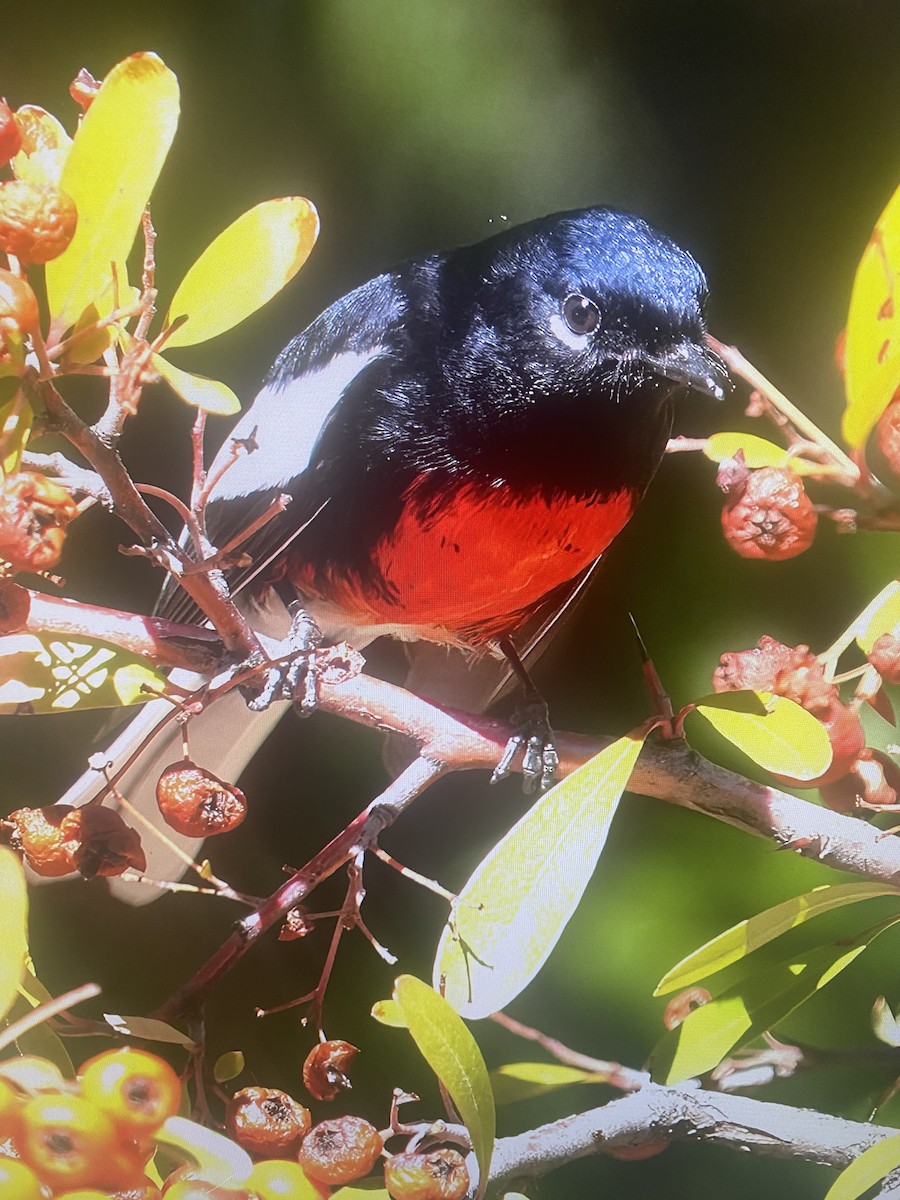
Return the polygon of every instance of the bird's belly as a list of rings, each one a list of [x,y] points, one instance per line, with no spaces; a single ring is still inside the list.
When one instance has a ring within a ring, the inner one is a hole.
[[[351,572],[328,571],[325,577],[293,579],[300,592],[317,595],[352,616],[353,624],[412,626],[447,631],[475,643],[513,631],[535,605],[553,589],[575,577],[604,551],[635,511],[637,495],[628,489],[602,497],[549,499],[537,496],[514,502],[500,491],[466,487],[438,506],[407,505],[400,522],[374,548],[371,570],[364,579]]]

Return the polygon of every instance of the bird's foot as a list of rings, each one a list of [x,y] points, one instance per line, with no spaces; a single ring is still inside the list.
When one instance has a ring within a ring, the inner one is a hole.
[[[261,684],[248,701],[248,707],[253,711],[263,711],[276,701],[291,700],[302,717],[310,714],[317,708],[319,675],[316,654],[324,639],[317,625],[299,603],[289,605],[291,627],[276,656],[284,660],[268,666],[261,673]]]
[[[550,724],[547,705],[542,701],[536,701],[517,711],[513,716],[514,732],[507,742],[500,760],[492,773],[490,782],[494,784],[512,774],[512,765],[518,755],[522,756],[523,791],[527,794],[548,789],[552,784],[559,762],[554,733]]]

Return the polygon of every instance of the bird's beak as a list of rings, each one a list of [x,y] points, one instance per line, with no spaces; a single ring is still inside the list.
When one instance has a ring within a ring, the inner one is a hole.
[[[645,361],[655,374],[687,389],[721,400],[731,388],[731,383],[725,364],[709,345],[685,340],[659,357],[648,357]]]

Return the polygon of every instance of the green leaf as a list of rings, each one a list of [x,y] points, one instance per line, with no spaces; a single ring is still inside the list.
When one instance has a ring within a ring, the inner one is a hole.
[[[68,249],[46,265],[47,293],[54,330],[59,332],[74,324],[87,306],[96,301],[100,310],[108,309],[113,285],[111,263],[124,263],[132,246],[140,220],[174,137],[179,113],[179,91],[176,77],[154,53],[137,53],[123,60],[107,75],[80,124],[63,167],[60,184],[76,203],[79,223]]]
[[[484,1017],[508,1005],[536,975],[548,957],[578,905],[605,844],[610,824],[643,744],[642,739],[628,734],[599,753],[543,795],[483,860],[464,887],[438,945],[434,970],[435,985],[461,1014],[470,1018]]]
[[[16,1038],[16,1047],[20,1055],[33,1057],[52,1064],[66,1079],[74,1079],[76,1071],[62,1040],[45,1021]],[[35,989],[32,985],[37,982],[26,972],[26,986],[20,986],[18,994],[6,1017],[6,1024],[12,1023],[30,1014],[38,1005],[51,997],[42,987]],[[37,990],[41,993],[40,998],[34,995]]]
[[[565,1087],[587,1083],[607,1083],[609,1078],[606,1074],[588,1071],[556,1063],[534,1062],[521,1062],[504,1065],[490,1073],[496,1103],[500,1105],[547,1094]]]
[[[240,1050],[223,1053],[216,1061],[213,1068],[213,1075],[216,1082],[220,1084],[227,1082],[237,1077],[243,1072],[245,1065],[245,1056]]]
[[[217,415],[232,415],[240,411],[240,400],[225,383],[185,371],[175,366],[161,355],[155,354],[150,357],[153,368],[177,394],[189,404],[204,411]]]
[[[870,653],[875,643],[883,634],[897,632],[900,627],[900,581],[892,581],[879,593],[860,615],[854,624],[856,641],[865,654]]]
[[[890,1136],[865,1150],[839,1174],[826,1195],[824,1200],[855,1200],[900,1165],[900,1134],[894,1136]]]
[[[342,1187],[330,1194],[330,1200],[392,1200],[389,1193],[378,1180],[363,1181]]]
[[[681,1024],[662,1038],[653,1054],[653,1079],[671,1085],[711,1070],[731,1052],[776,1026],[854,961],[877,936],[900,921],[898,914],[853,938],[812,948],[747,976],[710,1002],[694,1010]]]
[[[24,872],[18,857],[9,849],[0,846],[0,1016],[5,1016],[13,1005],[25,970],[26,956],[28,952],[27,931],[27,894]]]
[[[399,1005],[393,1000],[384,1000],[374,1003],[370,1014],[375,1020],[384,1025],[397,1028],[407,1028],[407,1022]]]
[[[696,982],[720,971],[790,930],[825,912],[864,900],[897,893],[897,889],[881,884],[861,882],[821,886],[807,893],[780,903],[730,928],[684,958],[665,975],[654,990],[654,996],[660,996],[689,987]]]
[[[191,345],[210,339],[235,326],[265,304],[296,274],[311,252],[319,233],[319,220],[315,207],[305,198],[290,197],[263,202],[239,217],[211,243],[189,270],[176,292],[170,307],[167,323],[180,317],[187,318],[167,340],[167,347]]]
[[[197,1046],[193,1039],[167,1023],[157,1019],[135,1016],[126,1016],[104,1013],[103,1018],[116,1032],[124,1036],[159,1042],[181,1045],[191,1051]]]
[[[468,1131],[479,1167],[482,1184],[478,1193],[484,1194],[496,1131],[495,1106],[487,1069],[479,1048],[468,1028],[453,1007],[427,984],[410,975],[401,975],[395,982],[393,998],[402,1010],[412,1037],[426,1061],[446,1089]]]
[[[695,711],[702,716],[721,734],[766,770],[801,781],[815,780],[826,771],[831,762],[832,751],[827,732],[821,722],[800,706],[787,698],[762,692],[738,691],[712,694],[697,702]]]
[[[900,265],[900,189],[897,189],[881,215],[863,254],[854,279],[847,322],[844,354],[847,403],[843,418],[843,435],[852,448],[861,448],[900,384],[900,296],[896,292],[896,280]]]
[[[16,471],[33,426],[33,410],[24,393],[17,389],[12,398],[0,405],[0,446],[3,456],[0,462],[0,473],[5,477]]]
[[[745,461],[748,468],[753,469],[772,466],[779,467],[785,466],[790,457],[789,452],[771,442],[752,434],[721,432],[710,436],[703,448],[703,454],[713,461],[718,462],[735,457],[738,451],[743,451]]]
[[[149,667],[144,659],[98,639],[83,637],[67,640],[50,635],[16,634],[0,638],[0,712],[42,714],[92,708],[111,708],[145,702],[156,697],[144,690],[144,684],[158,692],[165,687],[165,675]]]

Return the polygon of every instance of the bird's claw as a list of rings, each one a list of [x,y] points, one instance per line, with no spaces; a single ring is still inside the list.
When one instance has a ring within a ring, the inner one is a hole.
[[[552,785],[559,762],[553,731],[550,725],[546,704],[540,703],[514,715],[514,722],[518,729],[508,740],[500,760],[492,773],[490,783],[497,783],[512,773],[512,765],[518,754],[522,756],[521,766],[524,792],[530,794],[537,790],[544,791]]]
[[[323,640],[323,635],[311,617],[297,602],[289,607],[291,627],[282,645],[283,655],[288,661],[267,667],[261,674],[261,686],[248,701],[248,707],[253,711],[263,711],[277,700],[292,700],[300,716],[310,715],[316,708],[318,701],[318,670],[316,662],[316,652]]]

